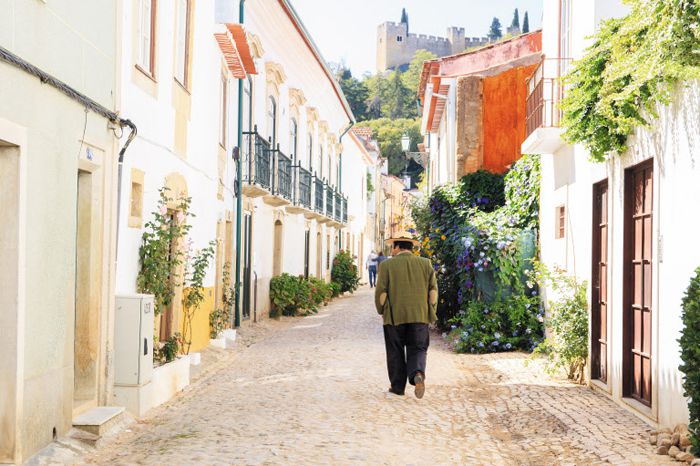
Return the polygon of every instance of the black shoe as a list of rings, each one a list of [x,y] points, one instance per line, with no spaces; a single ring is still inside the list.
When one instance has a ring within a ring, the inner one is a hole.
[[[420,399],[424,396],[425,390],[424,374],[421,372],[417,372],[414,378],[415,390],[415,394],[416,398]]]
[[[394,394],[394,395],[403,396],[404,394],[404,392],[403,391],[399,392],[400,391],[396,391],[392,388],[389,388],[388,392]]]

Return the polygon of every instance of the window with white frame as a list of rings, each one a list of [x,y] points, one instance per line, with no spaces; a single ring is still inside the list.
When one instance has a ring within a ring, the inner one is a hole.
[[[157,0],[138,0],[138,25],[137,34],[138,52],[137,63],[140,68],[152,76],[155,74],[155,33]]]
[[[219,104],[220,118],[219,139],[221,147],[226,147],[226,140],[227,118],[227,97],[228,91],[227,87],[228,81],[227,77],[223,72],[221,76],[220,87],[220,106]]]
[[[560,61],[560,75],[565,75],[568,71],[569,60],[571,57],[571,20],[572,0],[561,0],[560,9],[561,13],[560,20],[560,43],[559,58],[565,59]]]
[[[181,85],[188,88],[188,73],[189,51],[188,46],[190,30],[190,0],[177,0],[176,46],[175,69],[175,77]]]
[[[298,125],[296,119],[292,118],[290,121],[290,138],[289,147],[290,155],[293,161],[298,160],[297,154],[298,138]]]
[[[312,168],[313,162],[313,138],[312,134],[308,134],[308,168],[310,172],[313,172]]]

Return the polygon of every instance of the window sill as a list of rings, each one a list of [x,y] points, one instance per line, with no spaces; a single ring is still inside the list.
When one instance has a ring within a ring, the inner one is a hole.
[[[157,83],[157,81],[154,75],[147,71],[142,68],[139,64],[135,64],[135,68],[144,75],[148,78],[155,83]]]
[[[180,80],[176,77],[173,78],[173,79],[180,89],[182,90],[189,95],[191,95],[191,91],[187,88],[187,86],[180,82]]]

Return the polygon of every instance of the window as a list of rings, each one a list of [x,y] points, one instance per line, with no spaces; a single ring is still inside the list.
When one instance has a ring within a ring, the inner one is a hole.
[[[319,157],[319,162],[317,166],[319,176],[323,178],[323,147],[319,145],[319,154],[318,159]]]
[[[310,172],[312,171],[313,155],[313,136],[309,133],[308,140],[308,168]]]
[[[560,239],[565,237],[566,214],[564,205],[556,207],[555,238]]]
[[[290,122],[290,138],[289,149],[291,153],[290,155],[293,161],[297,160],[298,133],[298,127],[296,119],[292,118]]]
[[[396,40],[398,41],[396,42],[402,42],[403,38],[402,36],[397,36]]]
[[[144,176],[144,172],[133,167],[131,170],[131,187],[129,213],[128,224],[129,228],[142,228],[143,196]]]
[[[571,8],[572,10],[571,0],[561,0],[560,7],[560,31],[559,58],[567,59],[571,58],[570,35],[571,37]],[[560,75],[565,75],[568,71],[568,60],[560,60]]]
[[[222,147],[226,147],[227,107],[227,77],[225,74],[221,74],[220,97],[220,128],[219,141]]]
[[[253,83],[252,79],[249,75],[248,77],[244,82],[244,99],[243,104],[244,108],[243,112],[244,118],[243,125],[243,130],[248,132],[252,132],[253,128],[252,112],[253,102]]]
[[[157,0],[139,0],[138,21],[138,34],[137,38],[138,44],[138,56],[137,65],[144,71],[153,76],[155,75],[155,35],[156,13],[156,4]]]
[[[176,46],[175,69],[175,77],[180,84],[187,88],[189,84],[188,77],[189,48],[188,48],[190,29],[190,0],[177,0]]]
[[[268,132],[268,136],[272,144],[272,147],[275,148],[276,144],[276,125],[277,109],[277,105],[276,101],[273,97],[269,97],[268,104],[268,124],[267,128]]]

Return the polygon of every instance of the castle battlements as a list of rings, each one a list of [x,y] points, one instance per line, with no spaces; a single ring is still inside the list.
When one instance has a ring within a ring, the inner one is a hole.
[[[389,21],[382,23],[378,26],[377,41],[377,71],[381,72],[402,67],[408,64],[418,50],[428,50],[439,57],[459,53],[466,49],[487,44],[489,39],[482,37],[465,37],[465,27],[448,27],[446,37],[423,34],[409,33],[408,16],[404,13],[405,22],[395,22]]]

